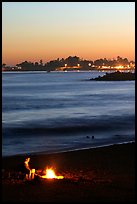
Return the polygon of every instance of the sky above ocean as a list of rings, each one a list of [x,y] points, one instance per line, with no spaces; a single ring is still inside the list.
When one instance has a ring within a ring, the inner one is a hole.
[[[130,60],[135,60],[135,2],[2,2],[2,63],[6,63],[8,65],[15,65],[25,60],[34,62],[41,59],[45,62],[59,58],[65,58],[69,56],[75,56],[75,55],[88,60],[94,60],[100,58],[116,58],[117,56],[126,57]]]

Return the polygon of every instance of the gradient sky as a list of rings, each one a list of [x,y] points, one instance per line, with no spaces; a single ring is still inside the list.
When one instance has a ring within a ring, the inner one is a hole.
[[[15,65],[25,60],[33,62],[38,61],[41,59],[45,62],[59,58],[65,58],[69,56],[78,56],[85,59],[93,60],[100,58],[116,58],[117,56],[126,57],[130,60],[135,60],[135,2],[2,2],[2,63],[6,63],[8,65]]]

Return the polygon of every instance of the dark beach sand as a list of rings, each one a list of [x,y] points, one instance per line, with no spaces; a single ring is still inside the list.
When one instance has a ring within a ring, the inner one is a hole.
[[[48,166],[52,166],[55,168],[56,174],[64,176],[64,179],[60,180],[55,179],[51,180],[43,179],[37,179],[37,177],[32,181],[27,181],[15,179],[7,178],[9,179],[2,178],[2,201],[17,202],[77,202],[128,202],[135,202],[135,143],[127,143],[129,144],[112,145],[112,146],[83,150],[61,153],[45,155],[34,155],[30,156],[30,167],[37,169],[42,169]],[[6,157],[2,158],[2,168],[6,171],[16,171],[17,168],[20,162],[26,158],[24,154],[23,156]]]

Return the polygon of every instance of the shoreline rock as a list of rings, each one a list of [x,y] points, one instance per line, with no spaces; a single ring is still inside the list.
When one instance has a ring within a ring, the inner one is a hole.
[[[90,80],[103,81],[122,81],[135,80],[135,73],[128,72],[128,73],[118,71],[111,73],[106,73],[106,75],[102,76],[103,77],[99,76],[95,78],[91,78]]]

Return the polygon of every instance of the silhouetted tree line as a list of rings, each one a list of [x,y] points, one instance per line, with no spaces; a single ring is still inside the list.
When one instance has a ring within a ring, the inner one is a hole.
[[[58,68],[60,67],[64,67],[64,70],[66,65],[66,69],[68,67],[78,66],[78,63],[82,69],[89,69],[89,62],[91,67],[93,65],[93,61],[85,60],[81,60],[79,57],[75,56],[70,56],[68,57],[66,59],[62,58],[61,59],[57,58],[56,60],[52,60],[44,64],[43,63],[41,59],[39,63],[37,62],[33,63],[31,62],[25,61],[19,64],[16,64],[17,67],[21,67],[21,70],[31,70],[35,71],[33,70],[49,71],[54,71]]]
[[[118,55],[117,59],[109,60],[110,59],[107,60],[106,58],[102,59],[98,59],[94,61],[94,65],[97,66],[112,66],[112,67],[120,65],[126,66],[130,63],[127,58],[122,58],[119,56]]]
[[[14,70],[17,69],[19,68],[17,67],[21,67],[21,70],[24,71],[54,71],[57,69],[61,67],[64,67],[64,70],[71,67],[73,68],[73,66],[77,66],[78,69],[85,70],[92,70],[97,68],[95,67],[104,66],[108,66],[112,67],[120,65],[126,66],[130,64],[130,63],[127,58],[123,58],[119,56],[118,55],[117,59],[112,59],[114,60],[104,58],[104,59],[101,58],[94,61],[90,60],[85,60],[78,58],[80,57],[74,56],[70,56],[65,59],[63,58],[59,59],[58,57],[56,60],[52,60],[44,64],[43,65],[43,61],[41,60],[38,62],[31,62],[25,61],[21,63],[17,64]],[[5,68],[6,66],[6,64],[2,64],[4,65]],[[91,66],[95,65],[94,66],[94,67]],[[134,63],[133,60],[132,62]]]

